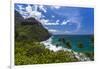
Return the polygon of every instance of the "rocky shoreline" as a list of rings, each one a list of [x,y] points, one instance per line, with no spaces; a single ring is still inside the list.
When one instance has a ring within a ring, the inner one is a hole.
[[[42,44],[47,48],[50,50],[54,51],[55,52],[61,50],[62,50],[73,53],[72,57],[76,57],[79,61],[91,61],[89,57],[85,57],[87,56],[83,53],[79,53],[72,50],[73,49],[64,48],[61,46],[57,47],[51,43],[52,39],[52,35],[48,40],[40,42]]]

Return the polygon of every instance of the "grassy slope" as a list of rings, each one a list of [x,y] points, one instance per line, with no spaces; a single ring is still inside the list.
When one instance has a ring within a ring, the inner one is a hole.
[[[41,64],[50,63],[54,63],[69,62],[73,62],[78,61],[74,56],[73,57],[71,52],[66,52],[62,50],[55,52],[51,51],[43,46],[43,45],[38,42],[31,42],[23,41],[21,42],[16,42],[15,45],[15,63],[16,65],[20,65],[35,64]]]

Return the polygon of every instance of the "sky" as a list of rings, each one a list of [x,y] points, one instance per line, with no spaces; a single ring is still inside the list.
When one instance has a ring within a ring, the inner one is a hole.
[[[75,7],[63,6],[47,5],[29,4],[17,4],[19,3],[15,4],[15,10],[17,10],[25,19],[28,18],[33,17],[35,18],[42,23],[42,24],[46,29],[53,34],[69,34],[76,35],[83,34],[81,35],[88,34],[94,34],[94,9],[92,8]]]

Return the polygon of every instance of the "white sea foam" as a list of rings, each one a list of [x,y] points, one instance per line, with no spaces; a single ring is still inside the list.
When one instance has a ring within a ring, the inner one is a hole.
[[[69,52],[73,52],[73,55],[80,61],[90,61],[90,58],[86,57],[83,53],[79,53],[67,48],[63,48],[62,46],[57,46],[52,44],[52,38],[51,36],[48,40],[40,42],[43,44],[44,44],[44,46],[50,50],[54,51],[55,52],[61,50],[68,51]]]
[[[45,47],[56,52],[56,51],[63,50],[65,49],[61,46],[57,47],[57,46],[52,44],[51,41],[52,43],[52,37],[48,39],[48,40],[40,42],[42,43],[46,46]]]

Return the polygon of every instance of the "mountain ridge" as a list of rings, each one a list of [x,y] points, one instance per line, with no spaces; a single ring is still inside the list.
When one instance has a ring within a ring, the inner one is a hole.
[[[51,33],[49,33],[49,31],[42,26],[44,25],[40,24],[42,23],[38,21],[34,18],[33,17],[25,19],[20,15],[20,13],[15,10],[15,39],[18,40],[32,40],[40,42],[43,41],[47,40],[51,35]]]

